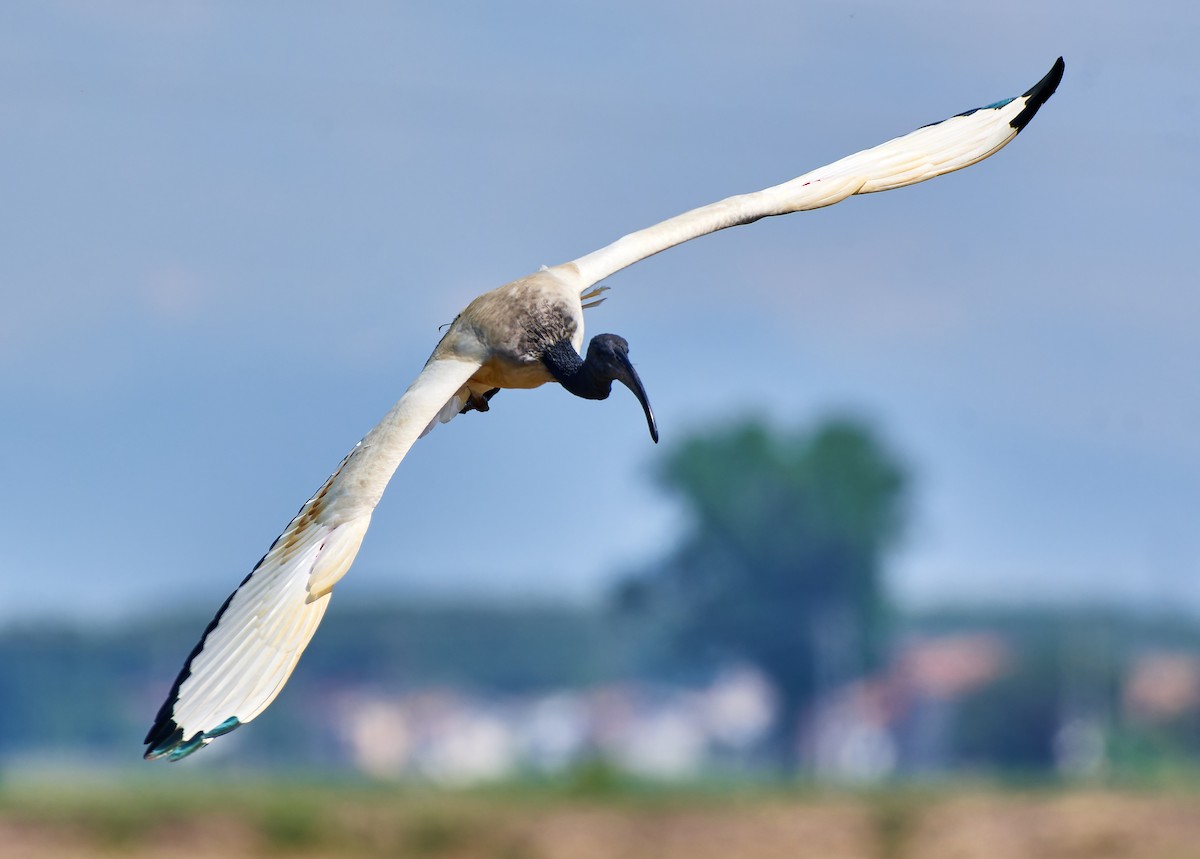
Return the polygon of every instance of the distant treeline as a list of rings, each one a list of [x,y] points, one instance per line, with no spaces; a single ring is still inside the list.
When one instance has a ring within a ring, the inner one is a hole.
[[[514,606],[378,602],[368,605],[343,603],[331,611],[279,702],[256,722],[253,753],[268,762],[322,759],[322,747],[303,706],[339,689],[362,686],[396,694],[432,686],[463,688],[479,694],[507,695],[556,688],[574,688],[631,679],[687,684],[703,667],[681,661],[656,639],[655,625],[615,610],[554,605]],[[25,756],[86,756],[102,762],[136,761],[144,732],[206,619],[197,615],[100,627],[47,623],[13,624],[0,632],[0,763]],[[1200,628],[1192,618],[1116,611],[1044,609],[950,610],[898,617],[895,628],[897,642],[913,637],[985,632],[1002,636],[1016,654],[1006,681],[962,704],[974,734],[959,743],[983,763],[1013,759],[1035,766],[1044,764],[1065,696],[1074,695],[1099,713],[1114,712],[1121,707],[1121,678],[1131,661],[1150,650],[1200,655]]]

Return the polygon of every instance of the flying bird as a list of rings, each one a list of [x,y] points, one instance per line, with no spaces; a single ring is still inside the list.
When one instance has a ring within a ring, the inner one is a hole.
[[[532,388],[554,381],[579,398],[606,399],[615,381],[630,389],[640,402],[652,439],[658,440],[657,425],[646,391],[631,360],[628,342],[612,333],[595,336],[583,354],[585,309],[603,301],[601,280],[640,260],[697,237],[766,217],[826,207],[852,196],[903,187],[966,167],[996,153],[1019,133],[1054,92],[1064,72],[1061,57],[1044,78],[1020,96],[973,109],[854,154],[770,188],[717,201],[633,233],[575,260],[543,269],[476,297],[452,322],[417,378],[383,419],[348,454],[219,609],[184,664],[145,739],[145,758],[179,760],[258,716],[279,694],[327,609],[332,589],[350,568],[387,484],[414,442],[438,424],[470,410],[488,411],[491,398],[502,388]]]

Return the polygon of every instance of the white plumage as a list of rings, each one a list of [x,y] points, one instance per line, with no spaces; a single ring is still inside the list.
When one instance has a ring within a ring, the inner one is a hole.
[[[961,114],[852,155],[771,188],[722,200],[625,236],[607,246],[568,263],[550,267],[477,297],[454,321],[417,378],[383,420],[366,435],[297,515],[216,615],[182,669],[147,736],[146,757],[177,760],[257,716],[271,703],[287,680],[325,612],[333,588],[351,566],[387,483],[413,443],[437,424],[468,410],[487,410],[490,397],[500,388],[529,388],[556,380],[576,396],[605,399],[614,380],[629,386],[642,403],[653,438],[658,437],[650,405],[628,357],[628,343],[612,334],[595,337],[583,360],[583,309],[599,302],[597,282],[631,264],[698,236],[765,217],[829,206],[851,196],[902,187],[966,167],[989,156],[1011,141],[1055,90],[1065,68],[1061,57],[1044,79],[1021,96]]]

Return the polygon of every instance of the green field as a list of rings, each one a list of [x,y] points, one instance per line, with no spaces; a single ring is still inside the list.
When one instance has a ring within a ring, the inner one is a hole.
[[[430,788],[301,781],[243,781],[237,786],[156,779],[140,783],[48,783],[0,790],[0,855],[17,859],[52,859],[101,857],[239,859],[243,857],[426,857],[452,859],[588,859],[606,857],[673,859],[761,859],[897,859],[901,857],[935,857],[939,859],[1092,858],[1182,859],[1200,856],[1200,794],[1193,789],[1019,789],[972,786],[866,791],[748,788],[651,789],[584,782],[550,787],[524,786],[447,793]]]

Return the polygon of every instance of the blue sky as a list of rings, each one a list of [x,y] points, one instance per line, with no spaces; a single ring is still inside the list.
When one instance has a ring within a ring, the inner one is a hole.
[[[685,434],[754,414],[788,426],[847,411],[871,419],[918,476],[914,528],[891,570],[893,590],[912,605],[946,600],[1115,599],[1150,605],[1200,605],[1200,398],[1195,389],[1200,301],[1194,272],[1200,120],[1195,97],[1200,10],[1188,3],[953,3],[617,2],[564,4],[17,3],[0,6],[0,189],[0,441],[4,470],[0,619],[59,613],[107,618],[152,610],[215,610],[303,501],[412,380],[446,323],[474,294],[694,206],[772,184],[925,123],[1026,90],[1063,53],[1068,70],[1058,93],[1016,143],[986,163],[923,185],[725,232],[675,249],[610,278],[610,300],[589,317],[589,329],[626,335],[657,411],[665,448]],[[422,591],[580,598],[669,547],[684,523],[650,478],[665,450],[651,446],[632,397],[585,403],[551,387],[502,394],[487,415],[466,415],[421,441],[397,473],[342,595]]]

